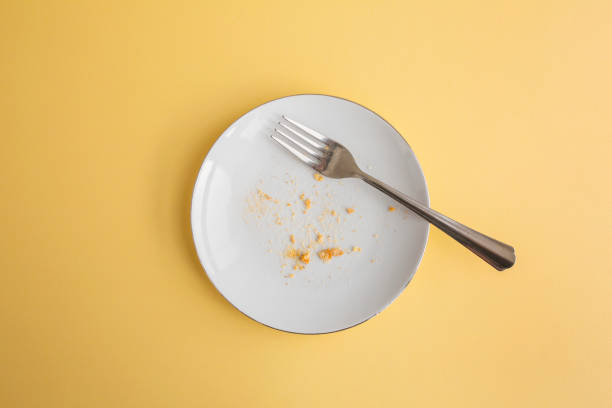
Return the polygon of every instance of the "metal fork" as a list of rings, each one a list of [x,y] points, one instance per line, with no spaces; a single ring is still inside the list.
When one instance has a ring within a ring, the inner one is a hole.
[[[359,178],[394,199],[446,233],[498,270],[504,270],[514,265],[516,258],[514,248],[465,226],[439,213],[396,190],[362,171],[357,165],[351,153],[344,146],[320,133],[283,115],[281,120],[271,137],[283,147],[303,162],[327,177],[334,178]]]

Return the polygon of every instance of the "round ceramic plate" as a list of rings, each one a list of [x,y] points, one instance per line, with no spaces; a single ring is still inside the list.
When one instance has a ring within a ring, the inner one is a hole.
[[[195,246],[202,264],[212,283],[229,302],[246,315],[265,325],[285,331],[308,334],[334,332],[359,324],[379,313],[400,294],[414,275],[426,246],[429,224],[358,179],[316,179],[314,171],[283,150],[270,136],[281,115],[285,115],[341,143],[349,149],[362,169],[425,204],[430,203],[423,173],[411,148],[397,131],[377,114],[360,105],[341,98],[322,95],[297,95],[274,100],[258,107],[241,117],[222,134],[203,161],[194,190],[191,216]],[[318,256],[318,252],[335,247],[344,253],[325,262]],[[310,261],[306,264],[295,256],[310,251]]]

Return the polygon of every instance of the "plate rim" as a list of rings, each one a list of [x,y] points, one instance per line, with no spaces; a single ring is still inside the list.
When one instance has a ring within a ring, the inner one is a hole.
[[[363,320],[349,326],[334,330],[322,332],[298,332],[272,326],[256,319],[239,308],[227,298],[217,286],[207,270],[208,263],[200,252],[198,243],[202,243],[196,235],[194,209],[196,194],[199,185],[202,181],[202,173],[205,166],[217,144],[227,132],[234,125],[247,115],[265,105],[284,99],[301,96],[322,96],[337,99],[354,104],[372,113],[378,117],[394,130],[394,131],[408,146],[414,157],[424,183],[425,199],[425,205],[430,206],[430,197],[426,179],[421,165],[414,151],[410,145],[398,130],[388,121],[375,111],[361,104],[345,98],[327,94],[315,93],[301,93],[297,94],[292,94],[269,100],[252,108],[233,121],[217,138],[211,146],[206,154],[198,171],[192,192],[192,197],[190,211],[191,228],[193,240],[193,244],[201,266],[205,273],[207,278],[216,290],[228,303],[245,316],[254,321],[264,326],[281,332],[302,335],[320,335],[334,333],[350,329],[366,322],[373,318],[389,307],[404,291],[411,281],[419,268],[425,253],[428,244],[431,225],[428,222],[425,234],[424,244],[416,264],[404,286],[400,288],[396,295],[386,303],[377,311]]]

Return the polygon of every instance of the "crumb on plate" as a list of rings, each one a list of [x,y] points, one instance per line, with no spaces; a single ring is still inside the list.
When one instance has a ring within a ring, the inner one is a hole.
[[[354,208],[347,208],[346,211],[348,214],[352,214],[355,210]]]
[[[314,173],[313,178],[314,176],[314,179],[318,181],[322,181],[323,179],[323,177],[318,173]]]
[[[389,206],[388,209],[389,212],[392,212],[396,210],[396,208],[392,206]]]
[[[333,258],[331,257],[339,256],[343,255],[344,252],[339,248],[329,248],[319,251],[318,254],[319,258],[325,262],[327,262]]]

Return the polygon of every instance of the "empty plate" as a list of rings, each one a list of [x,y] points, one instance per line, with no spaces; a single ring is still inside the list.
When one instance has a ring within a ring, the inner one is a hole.
[[[349,149],[362,169],[425,204],[429,204],[428,192],[422,171],[412,150],[399,133],[377,114],[358,104],[340,98],[323,95],[297,95],[274,100],[251,110],[231,125],[218,139],[203,162],[194,188],[191,218],[196,250],[209,279],[224,297],[241,312],[264,325],[290,332],[310,334],[338,331],[363,322],[381,311],[400,294],[414,275],[426,246],[429,224],[360,180],[321,178],[281,148],[269,136],[283,114],[340,142]],[[337,255],[324,260],[318,254],[330,249]]]

